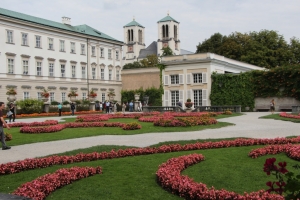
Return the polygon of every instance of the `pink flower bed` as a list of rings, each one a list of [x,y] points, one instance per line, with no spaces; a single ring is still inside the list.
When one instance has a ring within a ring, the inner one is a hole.
[[[35,200],[42,200],[46,198],[50,193],[61,187],[69,184],[77,180],[85,178],[91,176],[95,174],[101,174],[102,172],[102,168],[100,167],[92,168],[94,167],[73,167],[69,169],[60,169],[51,174],[47,174],[36,179],[30,182],[25,183],[14,191],[13,194],[26,197],[31,198]]]
[[[10,123],[9,126],[12,127],[17,127],[32,126],[44,126],[57,125],[58,123],[58,121],[56,120],[46,120],[43,122],[33,122],[29,123],[21,122]]]
[[[192,155],[177,157],[179,158],[170,158],[167,162],[160,165],[158,170],[156,173],[158,180],[162,187],[186,199],[235,199],[244,200],[257,199],[280,200],[284,200],[284,197],[276,194],[270,194],[263,190],[256,192],[246,193],[246,192],[242,195],[232,192],[227,191],[223,189],[219,190],[213,188],[208,188],[205,184],[201,183],[197,183],[187,176],[183,176],[180,174],[183,170],[192,165],[200,162],[204,160],[204,156],[200,154],[190,154]]]
[[[280,117],[291,118],[296,119],[300,119],[300,114],[298,115],[286,114],[288,113],[283,112],[279,114]]]
[[[110,152],[102,152],[100,153],[96,152],[84,154],[80,153],[73,156],[51,156],[43,158],[26,159],[20,161],[3,164],[0,165],[0,174],[11,174],[16,173],[27,170],[39,168],[45,168],[54,165],[58,165],[81,162],[86,162],[90,161],[108,159],[132,156],[145,155],[159,153],[163,153],[183,151],[198,150],[204,149],[223,148],[244,146],[265,145],[283,144],[294,143],[300,143],[300,136],[296,138],[286,138],[264,139],[238,139],[227,141],[209,142],[189,144],[183,145],[176,144],[168,145],[163,145],[159,147],[155,147],[151,148],[150,147],[142,148],[130,148],[123,150],[119,150],[117,151],[113,150]],[[299,153],[299,148],[291,148],[290,154],[295,153],[295,154]]]
[[[255,158],[265,155],[271,155],[278,154],[284,152],[288,155],[287,156],[295,160],[300,160],[300,146],[298,143],[297,145],[288,143],[290,144],[272,145],[270,145],[265,147],[259,148],[252,150],[249,154],[250,157]]]

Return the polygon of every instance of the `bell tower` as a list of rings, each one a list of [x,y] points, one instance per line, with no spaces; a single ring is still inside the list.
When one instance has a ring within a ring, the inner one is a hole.
[[[127,24],[123,27],[124,31],[124,41],[125,45],[124,46],[125,60],[125,64],[134,62],[138,58],[140,51],[140,50],[145,48],[145,27],[144,27],[136,21],[135,22],[135,18],[132,19],[134,20]]]
[[[157,51],[159,55],[162,55],[162,48],[167,47],[169,46],[172,50],[175,55],[179,55],[180,53],[180,48],[179,29],[179,22],[177,21],[169,15],[169,13],[168,12],[167,16],[157,22],[158,26],[158,36],[157,47]]]

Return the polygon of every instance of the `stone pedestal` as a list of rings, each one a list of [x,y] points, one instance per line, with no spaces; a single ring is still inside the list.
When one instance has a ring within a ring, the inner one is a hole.
[[[91,111],[95,111],[95,102],[90,102],[89,107],[90,112]]]
[[[49,113],[49,104],[48,103],[44,103],[44,107],[43,111],[47,113]]]
[[[134,111],[138,111],[138,108],[140,101],[135,101],[134,104]]]
[[[185,109],[186,113],[191,113],[192,109],[186,109],[186,111]]]

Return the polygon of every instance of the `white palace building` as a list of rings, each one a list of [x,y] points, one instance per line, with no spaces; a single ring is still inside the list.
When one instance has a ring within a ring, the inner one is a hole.
[[[17,100],[29,98],[41,98],[40,93],[43,88],[49,90],[50,94],[50,101],[54,101],[62,102],[68,99],[67,95],[70,90],[77,90],[79,99],[87,98],[88,90],[94,89],[98,95],[97,100],[104,101],[107,97],[108,92],[114,91],[116,95],[116,99],[120,99],[121,82],[122,52],[122,48],[123,42],[115,39],[85,24],[76,26],[71,26],[71,19],[67,17],[62,17],[62,23],[60,23],[0,8],[0,62],[1,66],[0,77],[0,101],[7,102],[6,88],[14,88],[17,92]]]

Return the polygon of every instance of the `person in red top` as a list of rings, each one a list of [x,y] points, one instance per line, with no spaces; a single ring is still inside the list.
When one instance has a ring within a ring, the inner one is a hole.
[[[3,111],[5,107],[5,106],[4,102],[0,102],[0,132],[1,136],[2,150],[7,150],[11,148],[12,147],[7,146],[5,142],[5,136],[3,128],[3,125],[5,125],[9,131],[10,128],[8,124],[7,124],[3,117]]]

